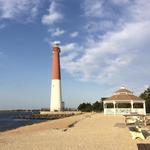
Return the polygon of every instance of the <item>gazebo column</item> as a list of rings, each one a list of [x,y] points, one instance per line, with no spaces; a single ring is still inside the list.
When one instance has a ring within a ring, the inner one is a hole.
[[[131,101],[131,112],[133,112],[133,101]]]
[[[113,100],[114,110],[114,116],[116,114],[116,110],[115,106],[116,102],[114,101]]]
[[[146,115],[146,112],[145,101],[143,103],[144,115]]]
[[[106,104],[107,103],[103,102],[104,114],[106,114],[106,110],[107,106],[106,108]]]

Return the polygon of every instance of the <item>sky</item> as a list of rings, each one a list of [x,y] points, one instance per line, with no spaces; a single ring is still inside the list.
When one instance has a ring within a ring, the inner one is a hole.
[[[51,56],[52,44],[55,40],[60,42],[61,54],[60,53],[61,64],[62,94],[66,107],[76,108],[81,102],[94,102],[104,97],[111,96],[114,91],[122,86],[126,87],[138,95],[146,89],[150,84],[150,0],[0,0],[0,109],[26,109],[45,108],[49,107],[50,103],[51,75]]]

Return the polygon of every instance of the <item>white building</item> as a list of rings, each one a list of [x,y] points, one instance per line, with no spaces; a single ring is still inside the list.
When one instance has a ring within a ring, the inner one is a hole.
[[[103,101],[104,107],[104,114],[116,115],[119,114],[129,114],[133,112],[134,114],[134,112],[140,114],[146,114],[145,101],[146,100],[141,99],[141,98],[134,95],[133,96],[133,92],[130,91],[124,87],[121,87],[120,89],[115,92],[114,92],[113,96],[110,97]]]

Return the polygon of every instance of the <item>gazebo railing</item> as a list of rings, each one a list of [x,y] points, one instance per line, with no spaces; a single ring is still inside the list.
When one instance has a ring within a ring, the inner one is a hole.
[[[105,108],[104,110],[104,114],[112,114],[110,115],[115,114],[124,114],[122,115],[126,114],[130,114],[132,112],[136,112],[138,114],[144,114],[144,109],[142,108],[133,108],[133,110],[130,108],[115,108],[117,109],[111,108]]]
[[[114,108],[105,108],[104,110],[104,114],[114,114]]]
[[[145,112],[143,108],[133,108],[133,112],[136,112],[138,114],[145,114]]]
[[[130,114],[132,112],[131,108],[116,108],[116,114]]]

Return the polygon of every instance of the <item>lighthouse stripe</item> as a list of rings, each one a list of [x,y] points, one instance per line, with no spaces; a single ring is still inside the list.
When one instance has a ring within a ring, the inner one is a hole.
[[[52,58],[52,79],[60,79],[61,78],[60,71],[60,62],[59,55],[60,49],[58,47],[54,47],[53,49]]]
[[[61,108],[62,95],[61,92],[61,81],[56,79],[54,80],[52,80],[51,89],[51,111],[59,110],[60,112]]]

